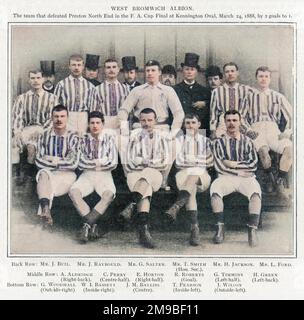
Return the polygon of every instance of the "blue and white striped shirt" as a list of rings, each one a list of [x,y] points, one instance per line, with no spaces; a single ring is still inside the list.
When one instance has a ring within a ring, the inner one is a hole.
[[[108,170],[112,170],[116,168],[118,161],[118,156],[115,138],[117,138],[114,135],[106,132],[102,132],[96,140],[92,135],[88,133],[84,137],[80,139],[80,153],[79,168],[82,170],[95,170],[97,167],[96,160],[102,160],[102,165],[98,166],[99,170],[105,171]]]
[[[53,170],[75,170],[77,167],[79,159],[79,140],[78,136],[74,133],[70,131],[66,131],[62,136],[56,134],[53,129],[48,129],[39,136],[37,149],[36,160],[35,162],[37,167],[40,169],[47,168]],[[60,157],[57,166],[53,164],[44,157],[47,156]]]
[[[214,158],[215,162],[215,167],[216,171],[220,174],[236,175],[240,175],[243,173],[251,175],[249,176],[254,176],[254,172],[257,170],[258,158],[257,153],[254,147],[252,140],[246,136],[241,133],[239,139],[231,137],[227,134],[224,134],[223,136],[215,140],[213,147]],[[226,166],[223,162],[223,160],[238,161],[236,168],[230,168]]]

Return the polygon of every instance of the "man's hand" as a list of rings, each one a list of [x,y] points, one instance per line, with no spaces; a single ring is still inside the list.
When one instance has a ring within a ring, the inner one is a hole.
[[[104,158],[96,159],[96,166],[101,167],[101,166],[105,166],[108,162],[108,157],[102,157]]]
[[[281,134],[280,132],[278,139],[281,140],[286,139],[290,139],[290,134],[283,132]]]
[[[254,140],[258,137],[259,133],[255,131],[251,130],[248,130],[246,133],[246,137],[247,135],[250,139]]]
[[[230,168],[235,169],[238,164],[238,162],[236,161],[227,160],[223,160],[223,164],[227,167]]]
[[[204,101],[197,101],[195,102],[191,105],[195,108],[200,109],[205,107],[206,106],[206,102]]]
[[[213,129],[210,133],[210,138],[209,136],[210,140],[215,140],[217,138],[216,133],[215,129],[214,131]]]

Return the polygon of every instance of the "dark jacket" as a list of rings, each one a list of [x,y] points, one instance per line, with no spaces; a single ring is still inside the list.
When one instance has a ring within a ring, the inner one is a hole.
[[[196,82],[192,86],[192,88],[183,81],[173,87],[177,94],[179,98],[183,108],[185,114],[190,113],[194,113],[198,115],[200,119],[201,123],[201,128],[207,129],[207,133],[209,134],[209,109],[211,94],[210,90],[202,86]],[[201,109],[195,108],[191,105],[198,101],[206,101],[206,106]]]

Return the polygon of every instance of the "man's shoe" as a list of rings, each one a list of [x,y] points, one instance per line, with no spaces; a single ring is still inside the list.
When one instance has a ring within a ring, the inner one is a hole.
[[[81,230],[80,229],[79,236],[79,241],[82,243],[87,243],[89,239],[89,235],[91,227],[89,224],[85,223],[84,223]]]
[[[285,182],[283,178],[279,177],[276,183],[276,187],[277,195],[281,198],[285,200],[289,199],[288,198],[288,197],[286,193]]]
[[[42,208],[41,216],[40,216],[43,227],[43,228],[47,228],[52,227],[53,223],[53,220],[51,214],[50,208],[48,206],[44,206],[46,207]]]
[[[217,229],[215,234],[213,238],[213,242],[216,244],[221,244],[224,240],[224,225],[223,223],[219,223],[218,225],[217,223]]]
[[[139,243],[143,246],[147,248],[148,248],[152,249],[156,247],[156,245],[153,240],[151,235],[148,229],[148,225],[142,225],[140,226],[139,227]]]
[[[119,216],[123,218],[126,221],[130,221],[132,217],[134,211],[136,207],[136,203],[135,202],[131,202],[123,211],[119,213]]]
[[[258,246],[258,240],[257,233],[257,229],[253,227],[248,226],[248,242],[250,247],[254,247]]]
[[[100,237],[99,233],[99,229],[97,224],[93,224],[91,227],[89,234],[89,240],[94,241],[98,239]]]
[[[191,229],[190,240],[190,245],[194,246],[198,246],[200,243],[199,229],[198,225],[194,225],[194,227],[193,225]]]

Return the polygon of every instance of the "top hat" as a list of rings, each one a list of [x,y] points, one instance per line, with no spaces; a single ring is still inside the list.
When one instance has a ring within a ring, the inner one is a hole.
[[[159,66],[157,67],[161,68],[160,63],[156,60],[150,60],[145,64],[146,68],[148,66]]]
[[[138,70],[138,67],[136,65],[136,60],[135,56],[126,56],[122,58],[122,64],[123,66],[121,70],[123,71]]]
[[[86,58],[85,67],[92,70],[97,70],[99,67],[99,60],[100,56],[99,55],[87,54],[86,53]]]
[[[162,74],[170,74],[174,75],[175,79],[177,76],[177,74],[175,69],[173,65],[165,65],[162,69]]]
[[[214,65],[209,66],[206,70],[205,73],[206,78],[215,76],[219,76],[221,80],[223,76],[223,75],[219,67]]]
[[[55,61],[40,61],[40,67],[43,75],[46,76],[50,76],[55,75]]]
[[[189,67],[193,67],[197,69],[198,71],[200,70],[200,66],[198,64],[199,58],[200,56],[194,53],[186,53],[184,63],[181,63],[181,67],[187,66]]]

